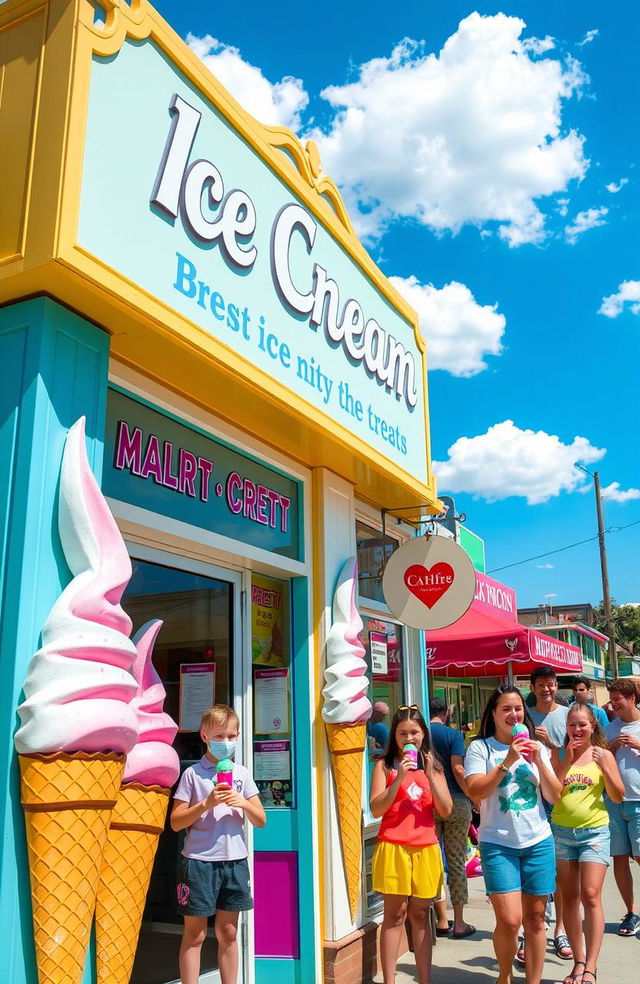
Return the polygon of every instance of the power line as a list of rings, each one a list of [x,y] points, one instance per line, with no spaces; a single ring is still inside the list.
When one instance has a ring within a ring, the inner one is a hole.
[[[511,567],[518,566],[555,554],[560,553],[586,543],[599,539],[599,534],[574,543],[537,555],[493,569],[487,572],[489,574],[496,573]],[[606,533],[612,533],[619,532],[633,526],[640,524],[640,519],[623,526],[612,526],[603,531]]]

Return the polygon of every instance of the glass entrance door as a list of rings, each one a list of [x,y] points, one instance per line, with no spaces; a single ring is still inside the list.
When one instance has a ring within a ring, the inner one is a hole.
[[[163,623],[154,648],[153,661],[166,690],[165,709],[180,727],[174,746],[179,754],[181,771],[200,758],[205,751],[199,736],[199,718],[202,710],[214,703],[226,703],[241,711],[242,675],[241,671],[242,629],[240,606],[241,576],[230,571],[195,564],[192,570],[170,566],[166,562],[168,555],[162,554],[162,561],[132,557],[133,574],[122,603],[133,622],[134,632],[151,619],[161,619]],[[131,984],[179,984],[178,957],[183,921],[177,910],[176,893],[176,872],[184,835],[172,832],[168,820],[160,837],[147,898]],[[202,950],[201,984],[219,984],[217,945],[211,919],[209,932]],[[188,561],[175,558],[176,564],[190,566]],[[238,932],[239,945],[245,934]]]

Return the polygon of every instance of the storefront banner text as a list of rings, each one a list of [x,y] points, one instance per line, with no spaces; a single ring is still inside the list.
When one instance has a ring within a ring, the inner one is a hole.
[[[298,483],[248,456],[145,405],[113,388],[108,393],[105,465],[103,475],[103,491],[109,496],[297,560],[302,541],[299,529]]]
[[[476,590],[472,605],[475,610],[482,611],[492,614],[499,613],[510,621],[517,622],[517,607],[515,590],[495,580],[476,570]]]
[[[237,352],[245,360],[248,375],[254,365],[423,482],[428,473],[422,359],[413,328],[319,220],[310,213],[242,137],[152,43],[126,43],[114,58],[93,60],[77,244]],[[105,194],[105,174],[109,174],[109,194]]]

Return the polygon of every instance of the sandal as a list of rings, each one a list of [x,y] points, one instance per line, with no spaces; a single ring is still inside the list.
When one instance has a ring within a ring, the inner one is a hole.
[[[597,982],[597,976],[595,971],[590,970],[585,968],[583,972],[583,977],[584,979],[584,975],[588,974],[592,977],[594,982]]]
[[[586,970],[586,963],[583,961],[575,960],[574,963],[573,972],[567,975],[561,984],[574,984],[574,982],[579,980],[582,981],[583,975]],[[580,965],[585,966],[585,971],[576,973],[576,968]]]
[[[556,955],[561,959],[566,960],[573,960],[573,953],[568,938],[563,932],[554,937],[553,943]]]
[[[525,964],[525,941],[523,936],[520,936],[518,940],[518,949],[516,953],[515,960],[519,965],[524,966]]]
[[[618,932],[618,936],[629,937],[635,936],[640,926],[640,916],[629,911],[622,920],[619,926]]]

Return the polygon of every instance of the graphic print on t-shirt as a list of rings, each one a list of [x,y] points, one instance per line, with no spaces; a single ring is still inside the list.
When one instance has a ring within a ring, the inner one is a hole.
[[[594,785],[593,782],[589,776],[578,773],[574,773],[564,778],[563,785],[570,792],[582,791]]]
[[[412,802],[413,806],[417,809],[421,809],[425,798],[425,792],[423,788],[415,782],[412,782],[406,789],[407,796]]]
[[[517,817],[523,811],[537,808],[537,790],[532,773],[526,765],[522,764],[518,766],[514,774],[505,775],[499,784],[498,789],[507,787],[512,782],[516,784],[516,789],[508,796],[498,794],[501,813],[513,812]]]

